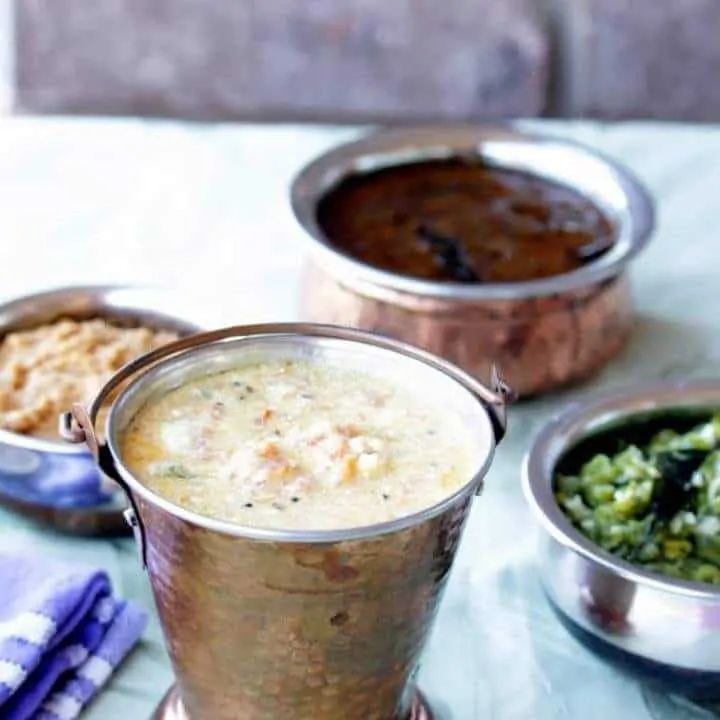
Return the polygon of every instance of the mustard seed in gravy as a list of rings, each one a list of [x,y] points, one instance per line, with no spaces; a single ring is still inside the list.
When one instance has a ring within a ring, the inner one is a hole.
[[[275,361],[242,367],[197,379],[147,403],[137,414],[122,437],[120,451],[124,464],[146,487],[178,505],[202,515],[243,525],[275,529],[335,529],[364,526],[405,516],[434,505],[467,483],[472,472],[472,438],[456,413],[422,401],[405,388],[372,374],[313,362]]]

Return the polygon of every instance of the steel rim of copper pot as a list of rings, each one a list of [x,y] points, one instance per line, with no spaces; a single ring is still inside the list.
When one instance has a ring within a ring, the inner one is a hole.
[[[404,295],[447,300],[513,300],[551,295],[580,289],[616,277],[648,243],[655,225],[654,205],[645,187],[631,171],[606,154],[575,141],[519,131],[506,127],[482,127],[470,125],[440,126],[433,128],[421,127],[383,130],[335,147],[313,160],[296,175],[291,186],[290,200],[294,216],[304,231],[302,235],[312,257],[339,279],[369,296],[389,290],[396,291],[396,302]],[[557,182],[564,182],[551,173],[541,173],[540,168],[552,168],[552,151],[592,165],[606,194],[622,195],[625,208],[622,218],[610,217],[619,231],[614,246],[597,260],[566,274],[526,282],[477,284],[442,283],[404,276],[373,267],[337,250],[324,235],[315,216],[316,204],[328,190],[349,174],[415,161],[473,155],[494,160],[491,150],[493,142],[501,152],[521,148],[548,153],[548,157],[541,162],[495,160],[499,165],[541,175]]]
[[[573,430],[582,424],[585,429],[572,437],[577,439],[596,427],[602,427],[606,420],[619,420],[640,413],[677,408],[713,408],[713,402],[720,408],[720,385],[718,381],[700,379],[652,382],[611,392],[597,391],[572,404],[549,420],[535,436],[523,461],[522,478],[524,495],[540,525],[554,540],[592,562],[631,582],[693,598],[718,602],[720,590],[698,583],[653,573],[607,552],[587,538],[572,525],[555,501],[548,471],[549,460],[553,464],[571,444],[566,443]],[[689,397],[694,393],[711,395],[715,401],[692,401]],[[660,402],[652,399],[659,396],[668,400]],[[628,408],[618,412],[617,407]],[[584,419],[596,421],[584,423]]]
[[[272,323],[234,327],[197,334],[166,345],[129,363],[114,376],[97,395],[89,409],[78,405],[61,417],[61,433],[68,442],[86,442],[99,462],[106,451],[110,453],[113,468],[102,468],[121,484],[135,509],[134,494],[164,511],[193,525],[219,533],[252,540],[322,544],[364,539],[390,534],[421,523],[443,513],[469,496],[479,492],[492,462],[496,447],[502,437],[493,420],[493,412],[504,414],[506,393],[512,393],[497,377],[497,390],[493,392],[466,373],[450,363],[423,350],[397,340],[346,327],[308,323]],[[487,424],[488,450],[479,467],[459,490],[430,507],[394,520],[355,528],[323,530],[285,530],[246,526],[211,518],[178,506],[147,488],[124,467],[115,440],[114,413],[112,408],[107,419],[107,444],[98,444],[95,427],[98,412],[114,389],[128,378],[132,378],[121,394],[129,393],[135,385],[152,372],[157,372],[178,358],[192,353],[194,349],[228,341],[283,335],[318,336],[363,343],[401,354],[441,372],[464,388],[483,408],[482,416]]]

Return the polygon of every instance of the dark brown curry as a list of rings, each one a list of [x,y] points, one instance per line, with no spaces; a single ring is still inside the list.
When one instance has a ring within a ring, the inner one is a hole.
[[[391,167],[344,179],[320,201],[317,218],[321,229],[335,248],[369,265],[402,275],[444,282],[520,282],[567,273],[595,260],[613,245],[613,225],[595,205],[579,193],[557,183],[523,172],[488,166],[479,162],[449,158]]]

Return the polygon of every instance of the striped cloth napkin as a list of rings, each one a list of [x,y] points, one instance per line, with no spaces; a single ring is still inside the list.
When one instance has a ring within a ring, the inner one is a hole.
[[[0,552],[0,717],[4,720],[73,720],[106,682],[114,670],[138,641],[147,623],[146,613],[131,602],[118,601],[112,597],[110,580],[104,571],[65,563],[45,557]]]

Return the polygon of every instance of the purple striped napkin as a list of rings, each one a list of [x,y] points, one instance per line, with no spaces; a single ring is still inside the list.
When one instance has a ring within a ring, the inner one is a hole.
[[[43,557],[0,552],[0,717],[6,720],[73,720],[104,684],[118,665],[138,641],[147,623],[146,613],[131,602],[118,601],[112,597],[110,580],[104,571],[65,563]]]

